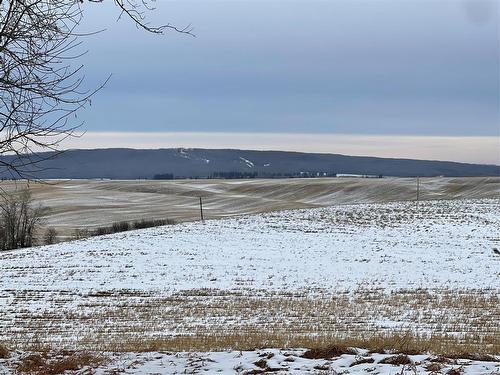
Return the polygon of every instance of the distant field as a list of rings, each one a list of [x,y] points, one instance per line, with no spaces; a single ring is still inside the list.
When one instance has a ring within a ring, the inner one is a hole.
[[[322,207],[341,204],[372,203],[412,200],[416,200],[416,178],[394,178],[372,179],[348,178],[325,178],[320,179],[192,180],[157,181],[147,180],[80,180],[50,181],[44,184],[38,183],[29,183],[35,199],[50,210],[44,221],[45,227],[53,227],[57,229],[60,239],[72,239],[75,229],[94,228],[120,221],[131,221],[141,219],[173,219],[177,221],[188,221],[199,220],[199,196],[203,197],[205,218],[211,219],[231,216],[289,209]],[[420,199],[425,200],[470,198],[500,198],[500,177],[492,178],[420,178]],[[6,191],[24,186],[25,182],[2,181],[0,187]]]

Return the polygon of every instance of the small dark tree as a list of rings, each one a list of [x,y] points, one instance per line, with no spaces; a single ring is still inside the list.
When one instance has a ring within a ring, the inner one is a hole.
[[[55,244],[57,240],[57,233],[56,229],[52,228],[48,228],[45,233],[44,239],[44,243],[47,245]]]

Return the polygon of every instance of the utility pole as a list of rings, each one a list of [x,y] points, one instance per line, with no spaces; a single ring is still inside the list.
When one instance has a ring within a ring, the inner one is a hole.
[[[420,185],[419,176],[417,176],[417,182],[416,180],[417,185],[416,190],[416,198],[417,204],[418,206],[420,191]]]
[[[203,211],[202,198],[200,195],[199,199],[200,209],[200,213],[201,221],[204,221]]]

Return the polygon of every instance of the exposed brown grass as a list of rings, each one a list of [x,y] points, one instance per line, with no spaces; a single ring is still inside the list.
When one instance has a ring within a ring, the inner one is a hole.
[[[437,373],[442,369],[443,365],[439,363],[431,363],[427,365],[426,364],[425,368],[428,372]]]
[[[180,335],[173,337],[159,337],[155,338],[131,337],[114,338],[112,342],[103,342],[102,348],[118,352],[138,351],[143,352],[170,351],[205,351],[236,350],[254,350],[258,348],[309,348],[320,353],[317,358],[325,358],[329,356],[323,352],[324,348],[334,347],[347,348],[366,348],[372,352],[417,354],[430,353],[436,354],[463,353],[467,357],[466,353],[489,353],[498,354],[500,349],[499,345],[486,347],[479,343],[447,338],[438,335],[427,337],[413,335],[410,340],[407,334],[374,334],[368,337],[355,336],[343,337],[334,334],[319,336],[312,336],[305,333],[301,336],[275,332],[247,334],[243,333],[230,333],[226,331],[212,334]],[[401,344],[401,337],[405,337],[404,344]]]
[[[46,358],[39,353],[31,353],[24,357],[23,357],[16,367],[16,371],[20,373],[24,373],[33,374],[40,373],[46,366]]]
[[[454,352],[456,353],[449,353],[445,356],[452,359],[467,359],[476,361],[495,362],[499,362],[496,358],[491,355],[482,353],[459,352],[458,352]]]
[[[10,353],[10,352],[7,347],[0,343],[0,359],[5,359],[9,357]]]
[[[330,359],[339,356],[343,354],[357,354],[355,349],[343,346],[335,345],[323,347],[317,348],[313,348],[306,351],[302,356],[303,358],[310,359]]]
[[[358,366],[356,365],[365,364],[370,364],[375,362],[375,360],[373,358],[369,357],[363,358],[365,357],[359,357],[361,358],[357,358],[349,367]]]
[[[31,353],[20,360],[16,367],[16,371],[20,373],[47,375],[63,374],[67,371],[76,371],[86,367],[93,368],[97,367],[107,362],[107,359],[103,356],[98,354],[87,352],[75,352],[64,351],[52,353],[50,352]]]
[[[463,365],[459,367],[450,369],[445,373],[448,375],[461,375],[464,371]]]
[[[379,363],[382,364],[389,364],[398,366],[403,365],[407,365],[412,363],[410,358],[405,354],[401,354],[393,356],[382,359]]]
[[[500,313],[500,305],[496,291],[480,290],[401,291],[388,294],[374,290],[359,290],[350,294],[340,292],[336,295],[312,295],[299,293],[270,293],[263,291],[254,291],[250,294],[243,291],[227,292],[218,290],[203,289],[182,292],[163,297],[147,292],[128,290],[108,290],[89,293],[79,304],[79,309],[65,308],[66,303],[71,305],[74,298],[70,292],[53,296],[56,308],[36,314],[28,311],[19,311],[10,325],[4,327],[4,335],[9,338],[9,347],[23,349],[30,348],[34,343],[25,341],[26,334],[34,335],[37,346],[51,345],[56,341],[61,347],[108,351],[174,351],[195,350],[204,351],[234,349],[241,350],[270,347],[291,347],[314,348],[337,346],[362,347],[377,352],[416,354],[421,353],[475,355],[500,353],[500,329],[496,324],[496,318]],[[35,290],[15,295],[13,305],[19,300],[40,298]],[[399,323],[412,329],[375,324],[380,320]],[[78,341],[65,339],[70,332],[80,337]],[[15,331],[9,331],[9,327],[16,327]]]
[[[254,363],[255,366],[259,367],[264,369],[268,367],[267,362],[266,360],[262,358],[255,362]]]

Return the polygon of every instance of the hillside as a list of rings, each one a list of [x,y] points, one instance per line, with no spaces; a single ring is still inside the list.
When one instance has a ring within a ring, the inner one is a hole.
[[[266,177],[307,176],[319,173],[328,175],[341,174],[360,174],[407,177],[412,176],[500,176],[500,166],[469,164],[453,162],[382,158],[309,153],[220,149],[185,149],[179,148],[150,150],[130,149],[112,149],[70,150],[58,155],[54,153],[43,153],[26,156],[17,159],[13,156],[4,156],[0,161],[9,162],[24,163],[28,157],[34,160],[45,160],[31,173],[32,177],[40,178],[81,179],[97,178],[124,179],[152,178],[156,175],[172,175],[176,178],[202,178],[234,172],[241,177]],[[0,173],[1,178],[19,177],[3,169]]]
[[[484,358],[473,353],[499,355],[498,253],[500,207],[496,199],[464,200],[359,204],[278,212],[188,223],[134,231],[47,246],[0,253],[0,340],[7,347],[28,351],[34,346],[59,350],[78,348],[96,353],[115,352],[114,362],[99,374],[111,373],[125,361],[128,370],[122,373],[184,373],[260,374],[257,359],[262,358],[279,374],[314,374],[318,367],[335,370],[327,373],[365,374],[376,366],[374,374],[430,374],[431,354],[463,355],[470,359]],[[333,344],[367,349],[361,353],[372,362],[354,363],[359,357],[334,355],[317,358],[318,362],[302,360],[303,349]],[[448,374],[493,374],[498,368],[497,357],[489,356],[489,363],[456,362],[457,355],[436,368]],[[420,367],[414,371],[382,363],[382,359],[400,351],[409,354],[423,354],[405,362]],[[209,352],[199,356],[207,359],[195,368],[184,351]],[[281,355],[280,348],[297,348],[292,362]],[[254,348],[274,348],[272,356],[262,355],[262,351],[237,352]],[[12,362],[0,361],[0,374],[4,365],[11,369],[20,358],[14,352]],[[137,352],[162,352],[150,356]],[[395,350],[384,354],[385,348]],[[241,372],[234,371],[241,364]]]
[[[200,220],[199,197],[203,197],[204,218],[210,219],[273,211],[357,203],[379,203],[399,201],[412,201],[416,199],[416,178],[316,178],[225,180],[218,179],[174,180],[169,181],[147,180],[63,180],[46,183],[29,183],[34,200],[48,209],[44,218],[44,225],[55,228],[62,239],[72,238],[76,229],[91,229],[121,221],[132,221],[142,219],[173,219],[178,222]],[[419,179],[419,200],[442,200],[500,198],[500,177],[428,177]],[[2,181],[1,188],[5,191],[13,191],[27,185],[18,181]]]

